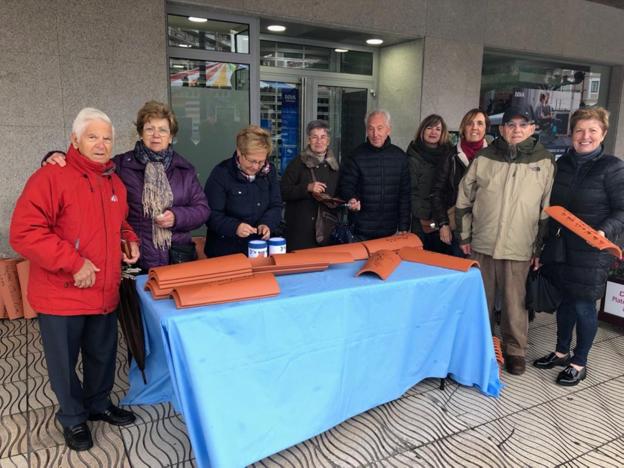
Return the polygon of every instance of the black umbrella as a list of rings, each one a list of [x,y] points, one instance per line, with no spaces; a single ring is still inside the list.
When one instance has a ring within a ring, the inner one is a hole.
[[[133,357],[141,373],[144,383],[147,383],[145,375],[145,339],[141,313],[140,305],[136,289],[136,283],[135,278],[130,269],[123,270],[120,288],[120,303],[118,315],[118,319],[127,344],[128,352],[128,366]]]

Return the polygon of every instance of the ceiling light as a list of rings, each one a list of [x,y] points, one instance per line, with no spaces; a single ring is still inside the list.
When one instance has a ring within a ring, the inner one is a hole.
[[[192,22],[199,23],[204,23],[208,21],[206,18],[196,17],[191,17],[193,16],[189,17],[188,16],[188,20]]]
[[[185,48],[189,48],[192,46],[189,44],[183,44],[181,43],[177,45],[180,47]]]
[[[284,32],[286,29],[286,27],[282,25],[270,25],[266,27],[269,31],[276,32]]]
[[[381,45],[384,41],[381,39],[376,38],[366,39],[366,43],[370,45]]]
[[[172,64],[172,68],[178,69],[182,69],[186,68],[182,65],[178,64],[174,64],[173,66]]]
[[[338,53],[345,53],[350,51],[348,49],[336,48],[333,50]]]

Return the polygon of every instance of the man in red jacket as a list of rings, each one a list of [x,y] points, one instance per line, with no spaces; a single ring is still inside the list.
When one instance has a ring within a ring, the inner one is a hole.
[[[59,404],[57,418],[62,426],[66,443],[72,450],[88,450],[93,444],[87,420],[102,420],[115,425],[131,424],[135,419],[134,414],[113,405],[110,398],[115,373],[117,329],[116,309],[119,301],[118,289],[121,277],[121,262],[135,263],[139,258],[138,238],[127,223],[126,188],[115,174],[111,156],[114,131],[109,117],[98,109],[84,108],[73,122],[70,147],[67,153],[68,169],[49,165],[38,170],[28,181],[15,207],[10,228],[10,242],[15,251],[31,261],[31,269],[28,290],[28,300],[39,315],[39,323],[50,382]],[[82,354],[83,380],[82,385],[75,371],[79,350]],[[131,253],[129,258],[120,249],[122,239],[129,243]]]

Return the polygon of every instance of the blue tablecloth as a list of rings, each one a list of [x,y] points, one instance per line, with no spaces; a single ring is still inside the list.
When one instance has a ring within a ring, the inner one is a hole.
[[[485,297],[479,270],[464,273],[403,261],[386,282],[372,276],[353,277],[363,262],[330,267],[329,271],[278,277],[281,294],[275,298],[177,310],[172,300],[154,301],[143,290],[145,276],[137,280],[148,338],[147,380],[149,385],[144,385],[136,368],[132,366],[130,372],[131,387],[124,403],[137,404],[171,401],[183,413],[198,467],[238,467],[251,463],[316,435],[359,413],[399,397],[412,386],[428,377],[446,377],[449,373],[458,383],[476,387],[487,395],[498,396],[501,386],[492,344]]]

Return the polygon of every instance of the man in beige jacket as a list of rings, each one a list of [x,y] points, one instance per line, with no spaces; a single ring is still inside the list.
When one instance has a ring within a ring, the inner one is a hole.
[[[504,113],[499,129],[501,137],[479,152],[460,183],[456,209],[456,217],[462,251],[480,262],[488,305],[493,335],[495,322],[493,317],[495,293],[497,288],[503,291],[503,311],[500,324],[507,371],[517,376],[525,373],[528,327],[528,313],[524,306],[526,277],[530,266],[537,261],[546,229],[547,216],[544,211],[549,201],[555,170],[554,156],[532,137],[535,127],[529,109],[512,107]]]

